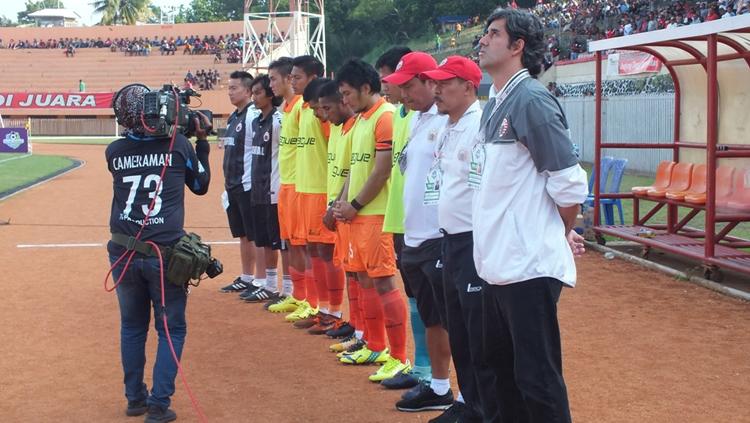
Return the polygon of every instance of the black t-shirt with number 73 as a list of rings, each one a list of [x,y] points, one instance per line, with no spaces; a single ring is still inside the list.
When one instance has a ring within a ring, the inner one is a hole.
[[[154,198],[156,199],[141,238],[142,241],[152,241],[160,245],[173,245],[184,233],[184,185],[197,195],[202,195],[207,192],[210,180],[210,170],[208,161],[209,147],[207,141],[197,141],[195,150],[187,138],[178,133],[175,140],[173,151],[169,151],[170,138],[141,138],[131,135],[112,142],[107,148],[105,154],[109,170],[113,177],[113,194],[110,221],[110,232],[134,236],[138,232]],[[168,167],[158,190],[161,172],[166,162]]]

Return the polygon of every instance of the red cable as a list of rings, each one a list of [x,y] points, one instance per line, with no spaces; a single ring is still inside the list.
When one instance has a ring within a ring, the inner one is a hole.
[[[179,359],[174,348],[170,334],[167,321],[165,298],[164,279],[164,272],[162,255],[158,245],[151,241],[146,241],[157,253],[160,264],[160,279],[161,295],[162,315],[163,323],[169,347],[173,358],[177,366],[179,374],[198,417],[201,422],[208,422],[198,402],[188,384]]]
[[[166,313],[164,281],[164,267],[162,254],[157,244],[152,241],[146,241],[157,254],[159,260],[162,316],[165,332],[172,356],[177,366],[180,377],[198,417],[200,422],[208,422],[194,395],[188,384],[179,359],[174,348],[169,331]],[[120,284],[125,274],[136,251],[135,250],[129,251],[126,250],[113,264],[105,277],[104,288],[106,291],[111,292]],[[107,288],[107,282],[113,271],[126,255],[129,255],[119,277],[111,289]],[[158,196],[154,195],[148,210],[138,231],[134,238],[139,241],[142,233],[145,228]],[[170,160],[165,160],[155,191],[155,194],[159,192]],[[168,152],[172,153],[177,133],[177,122],[175,122]],[[176,103],[176,115],[179,116],[179,100]],[[173,91],[176,95],[179,95],[173,87]],[[144,123],[144,127],[148,128]],[[143,114],[141,118],[143,121]]]
[[[108,292],[113,292],[121,282],[123,277],[126,272],[135,253],[134,250],[130,252],[126,250],[111,267],[105,278],[104,285],[104,289]],[[130,255],[119,277],[110,290],[107,286],[107,284],[109,277],[117,265],[128,252]],[[142,233],[154,208],[157,197],[157,195],[154,195],[147,212],[143,219],[141,226],[134,238],[139,241]],[[154,192],[157,193],[160,191],[162,182],[166,172],[169,162],[167,159],[160,174],[160,177]],[[171,137],[168,153],[172,153],[177,133],[177,122],[175,122],[173,129],[173,133]],[[176,115],[179,116],[179,100],[176,103]],[[146,126],[145,122],[143,122],[144,127],[152,132],[154,131]],[[173,89],[176,97],[178,93]],[[141,120],[143,121],[143,115],[141,112]]]

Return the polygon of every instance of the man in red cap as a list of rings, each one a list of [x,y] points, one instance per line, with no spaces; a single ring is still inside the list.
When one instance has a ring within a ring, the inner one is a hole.
[[[439,226],[442,233],[443,285],[450,346],[461,395],[466,403],[458,401],[437,418],[439,422],[456,421],[467,422],[496,421],[497,413],[494,395],[495,377],[492,371],[482,364],[482,291],[486,283],[476,273],[473,257],[472,224],[471,215],[473,191],[468,184],[471,153],[479,131],[482,112],[477,96],[477,90],[483,74],[477,64],[467,58],[459,56],[450,56],[443,61],[437,69],[421,73],[419,78],[434,81],[434,97],[439,113],[448,116],[448,120],[438,139],[433,161],[425,185],[425,198],[432,202],[437,202]]]
[[[404,283],[415,297],[418,310],[426,329],[427,348],[432,366],[432,381],[428,384],[420,384],[405,394],[402,400],[397,402],[396,407],[401,411],[415,411],[445,409],[450,408],[454,401],[449,379],[450,348],[446,329],[447,325],[443,292],[441,242],[442,235],[439,230],[437,204],[425,201],[425,181],[431,166],[439,133],[446,126],[447,116],[440,115],[434,100],[431,83],[420,79],[418,74],[438,68],[435,60],[428,54],[421,52],[413,52],[403,56],[394,73],[384,77],[383,81],[400,87],[404,104],[417,113],[412,122],[410,135],[399,159],[400,170],[404,175],[403,199],[404,207],[404,245],[401,258],[401,267]]]

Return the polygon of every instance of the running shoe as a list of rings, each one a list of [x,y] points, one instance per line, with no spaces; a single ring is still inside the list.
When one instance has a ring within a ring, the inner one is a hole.
[[[409,371],[412,367],[407,359],[405,363],[394,357],[389,357],[387,361],[374,373],[367,378],[372,382],[380,382],[392,378],[398,374]]]
[[[289,322],[297,322],[295,321],[306,319],[316,314],[318,311],[317,309],[313,309],[307,301],[303,300],[303,301],[299,303],[299,307],[293,312],[285,316],[285,320]]]
[[[419,384],[419,379],[412,373],[411,369],[404,371],[399,373],[390,378],[386,379],[381,382],[381,386],[385,387],[387,389],[409,389],[414,387]]]
[[[373,351],[365,346],[360,349],[350,354],[343,354],[340,358],[340,363],[357,365],[362,364],[384,364],[388,359],[390,357],[387,348],[382,351]]]
[[[279,295],[260,287],[262,288],[258,288],[248,295],[243,298],[245,302],[256,303],[267,301],[275,295]],[[240,297],[244,297],[241,294]]]
[[[242,281],[241,277],[237,277],[232,283],[219,289],[224,293],[233,293],[242,292],[246,290],[252,284],[248,282]]]
[[[278,303],[285,300],[285,299],[289,297],[276,293],[275,293],[273,297],[266,302],[263,307],[265,310],[269,310],[269,307]]]
[[[334,327],[336,323],[341,321],[341,319],[331,315],[319,313],[319,317],[317,322],[313,326],[308,329],[308,333],[312,335],[321,335],[325,334]]]
[[[300,301],[291,296],[288,296],[283,300],[279,302],[268,307],[268,311],[275,313],[290,313],[296,311],[299,306],[304,302],[304,300]]]
[[[308,329],[318,324],[321,318],[320,313],[314,314],[308,314],[307,317],[302,318],[293,322],[293,327],[297,329]]]
[[[352,346],[356,344],[359,341],[354,334],[353,334],[336,343],[329,346],[329,351],[339,353],[345,352]]]
[[[481,414],[471,409],[466,404],[456,401],[449,408],[445,409],[443,413],[432,419],[430,419],[428,423],[481,423],[483,420]]]
[[[410,412],[416,412],[430,410],[443,410],[447,409],[453,405],[454,399],[452,391],[450,389],[443,395],[437,395],[428,385],[426,389],[421,389],[416,396],[406,399],[402,399],[396,403],[396,407],[399,411]]]
[[[353,334],[355,330],[355,328],[345,321],[338,319],[334,324],[332,328],[326,332],[326,335],[331,338],[337,339],[338,338],[345,338]]]

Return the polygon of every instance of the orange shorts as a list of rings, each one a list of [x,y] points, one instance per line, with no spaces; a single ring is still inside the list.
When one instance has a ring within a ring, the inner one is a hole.
[[[351,272],[366,272],[369,277],[374,278],[389,277],[395,275],[396,269],[396,264],[393,240],[393,234],[382,232],[384,215],[373,215],[371,216],[357,216],[350,225],[350,242],[351,246],[348,266]]]
[[[307,242],[330,244],[335,244],[336,238],[335,232],[328,230],[323,223],[323,218],[327,209],[327,194],[318,194],[300,193],[300,210],[299,214],[304,222],[304,228],[305,238]]]
[[[349,267],[349,258],[351,253],[350,238],[350,224],[340,221],[336,221],[336,240],[333,259],[335,265],[343,267],[346,272],[352,272]]]
[[[280,231],[280,236],[282,240],[289,240],[292,245],[305,245],[305,236],[304,221],[300,216],[300,194],[297,193],[293,184],[282,184],[279,191],[278,206],[278,212]]]

